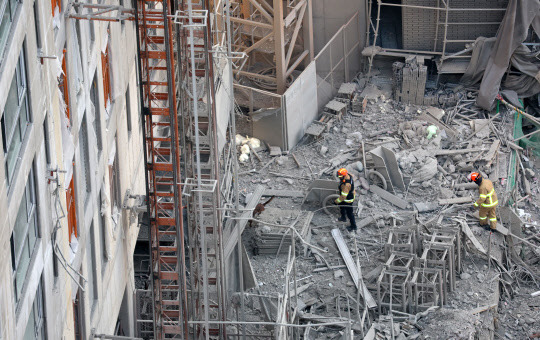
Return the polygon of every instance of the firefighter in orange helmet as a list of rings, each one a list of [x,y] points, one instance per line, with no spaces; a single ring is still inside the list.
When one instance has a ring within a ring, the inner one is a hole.
[[[481,174],[477,172],[473,172],[468,177],[469,181],[474,182],[479,186],[479,199],[474,203],[474,207],[479,209],[479,213],[480,225],[485,227],[486,230],[495,231],[497,226],[496,209],[498,202],[497,196],[494,189],[493,183],[489,179],[483,178]]]
[[[340,217],[339,221],[345,222],[347,216],[351,224],[347,228],[348,231],[357,231],[353,209],[353,203],[355,198],[354,181],[352,177],[345,168],[342,168],[337,171],[337,176],[340,182],[338,188],[340,195],[335,201],[336,204],[340,206],[341,217]]]

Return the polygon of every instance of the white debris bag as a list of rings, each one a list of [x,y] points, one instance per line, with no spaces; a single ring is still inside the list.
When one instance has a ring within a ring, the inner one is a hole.
[[[241,153],[244,154],[250,154],[250,149],[248,145],[246,144],[244,144],[240,149]]]

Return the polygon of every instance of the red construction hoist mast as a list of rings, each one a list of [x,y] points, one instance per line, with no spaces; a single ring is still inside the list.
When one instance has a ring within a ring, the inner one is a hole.
[[[219,166],[217,144],[210,24],[208,18],[208,1],[181,1],[173,14],[170,0],[155,1],[138,0],[139,47],[141,62],[141,79],[145,124],[148,199],[151,230],[152,263],[155,339],[203,339],[216,338],[225,339],[225,327],[211,321],[225,321],[225,286],[223,268],[222,216],[220,210]],[[187,210],[187,235],[184,236],[183,209]],[[185,207],[181,204],[184,196]]]
[[[140,59],[140,70],[141,100],[143,108],[148,211],[150,224],[152,288],[155,339],[187,339],[189,331],[188,323],[186,263],[184,242],[185,238],[182,217],[181,155],[175,79],[175,57],[173,37],[173,19],[170,0],[153,1],[147,0],[137,0],[138,47]]]

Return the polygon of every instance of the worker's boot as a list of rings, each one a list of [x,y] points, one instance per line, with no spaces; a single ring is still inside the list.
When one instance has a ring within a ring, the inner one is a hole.
[[[349,225],[346,229],[350,232],[356,231],[357,229],[357,227],[355,226],[350,225],[350,227]]]
[[[347,220],[345,215],[343,215],[337,220],[341,222],[346,222]]]

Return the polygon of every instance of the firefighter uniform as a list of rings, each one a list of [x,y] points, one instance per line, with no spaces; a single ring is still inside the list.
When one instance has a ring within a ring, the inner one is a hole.
[[[355,197],[355,192],[354,181],[350,175],[346,175],[340,182],[338,189],[340,193],[340,198],[336,199],[336,203],[340,206],[341,218],[340,220],[345,221],[347,216],[351,224],[348,229],[351,230],[356,230],[357,228],[355,221],[355,218],[353,210],[353,204]]]
[[[483,178],[479,186],[479,198],[474,204],[475,207],[479,208],[479,213],[480,225],[486,225],[489,223],[491,229],[495,231],[497,223],[496,214],[496,208],[498,204],[497,196],[494,189],[493,183],[488,179]]]

